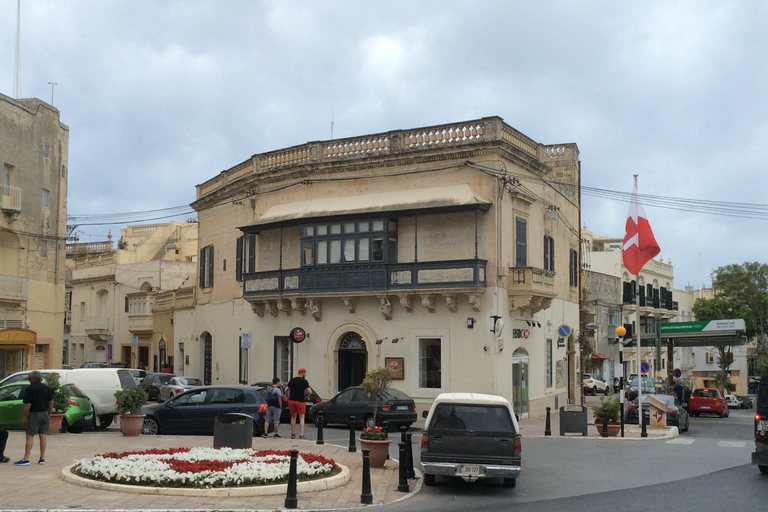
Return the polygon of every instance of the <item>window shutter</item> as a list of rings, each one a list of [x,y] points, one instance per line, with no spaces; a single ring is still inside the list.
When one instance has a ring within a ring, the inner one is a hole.
[[[241,236],[236,239],[236,281],[240,282],[242,279],[243,243],[243,236]]]
[[[211,287],[213,286],[214,278],[214,249],[212,245],[208,246],[209,252],[209,258],[208,263],[209,277],[208,286]]]
[[[200,289],[205,288],[206,259],[205,256],[207,252],[205,246],[199,250],[199,285]]]
[[[248,257],[246,271],[249,272],[255,272],[255,244],[256,236],[253,234],[248,234],[247,237],[248,253]]]

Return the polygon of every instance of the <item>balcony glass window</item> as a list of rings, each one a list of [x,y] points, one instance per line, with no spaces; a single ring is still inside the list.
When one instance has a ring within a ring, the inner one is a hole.
[[[366,238],[359,238],[358,241],[358,261],[367,261],[370,259],[369,252],[370,241]]]
[[[323,265],[328,263],[328,241],[318,241],[317,244],[318,251],[317,252],[317,264]]]
[[[313,265],[314,263],[313,253],[314,249],[314,244],[311,242],[303,242],[303,258],[302,263],[305,265]]]
[[[356,261],[355,254],[355,239],[344,239],[344,262],[352,262]]]
[[[314,226],[304,226],[303,229],[303,236],[312,236],[314,233]]]
[[[330,251],[329,262],[332,264],[337,264],[341,262],[341,240],[330,240]]]
[[[384,251],[383,238],[374,238],[372,241],[373,253],[372,260],[376,262],[384,262]]]
[[[331,224],[330,227],[330,234],[337,234],[335,235],[341,234],[341,225],[339,224]]]
[[[355,229],[356,223],[354,222],[348,222],[344,224],[344,233],[346,234],[355,233]]]
[[[395,220],[375,219],[376,220],[346,221],[342,223],[324,224],[302,227],[302,266],[306,266],[368,262],[397,262],[397,224]]]

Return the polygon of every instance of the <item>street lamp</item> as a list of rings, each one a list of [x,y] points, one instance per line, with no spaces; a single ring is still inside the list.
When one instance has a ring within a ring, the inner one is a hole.
[[[624,385],[624,371],[623,367],[624,363],[623,356],[624,337],[627,333],[626,328],[621,325],[615,328],[615,333],[620,340],[619,345],[619,382],[620,404],[620,434],[623,439],[624,435],[624,398],[625,394]],[[640,421],[642,424],[642,409],[640,409]],[[638,384],[638,394],[640,391],[639,382]]]

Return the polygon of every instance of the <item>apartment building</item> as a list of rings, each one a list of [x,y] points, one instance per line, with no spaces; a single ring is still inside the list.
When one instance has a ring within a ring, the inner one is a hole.
[[[440,391],[492,392],[511,399],[520,415],[543,415],[546,409],[577,400],[579,268],[579,152],[575,143],[545,145],[532,140],[495,116],[476,120],[310,143],[255,155],[197,186],[197,199],[192,205],[198,213],[200,242],[194,330],[184,344],[205,383],[249,383],[277,376],[286,381],[304,366],[311,386],[325,398],[361,381],[367,370],[386,365],[394,370],[394,386],[415,398],[420,409],[426,409]]]
[[[60,121],[60,111],[39,99],[13,99],[0,93],[0,162],[2,166],[0,179],[0,377],[22,369],[61,366],[63,354],[63,328],[65,317],[65,251],[69,128]]]
[[[173,324],[165,314],[155,315],[154,310],[155,297],[160,293],[190,286],[196,276],[197,223],[173,221],[165,224],[132,225],[122,229],[118,247],[114,250],[112,241],[68,244],[67,252],[72,270],[72,287],[69,291],[71,310],[69,317],[70,365],[79,367],[83,362],[127,363],[134,368],[140,364],[150,370],[158,370],[165,364],[174,365]]]

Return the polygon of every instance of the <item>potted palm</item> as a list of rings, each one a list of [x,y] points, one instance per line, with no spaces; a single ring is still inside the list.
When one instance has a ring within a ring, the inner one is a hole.
[[[66,411],[70,404],[69,402],[70,398],[69,392],[61,387],[59,376],[56,372],[45,373],[43,380],[51,391],[52,401],[52,411],[49,420],[49,435],[59,434]]]
[[[619,396],[615,394],[607,396],[601,397],[601,405],[592,407],[595,418],[595,425],[601,436],[603,431],[604,416],[607,417],[607,436],[616,436],[620,431],[620,416],[621,406]]]
[[[120,416],[121,431],[124,436],[136,436],[140,435],[145,415],[139,413],[147,401],[147,393],[142,387],[135,385],[116,392],[114,395],[117,400],[116,410]]]
[[[370,467],[376,468],[380,468],[384,466],[391,441],[388,438],[388,432],[377,424],[377,413],[384,395],[391,385],[392,377],[392,371],[387,367],[379,367],[368,372],[360,386],[365,390],[369,392],[373,408],[372,425],[364,425],[363,431],[360,437],[361,449],[369,449],[369,457]]]

